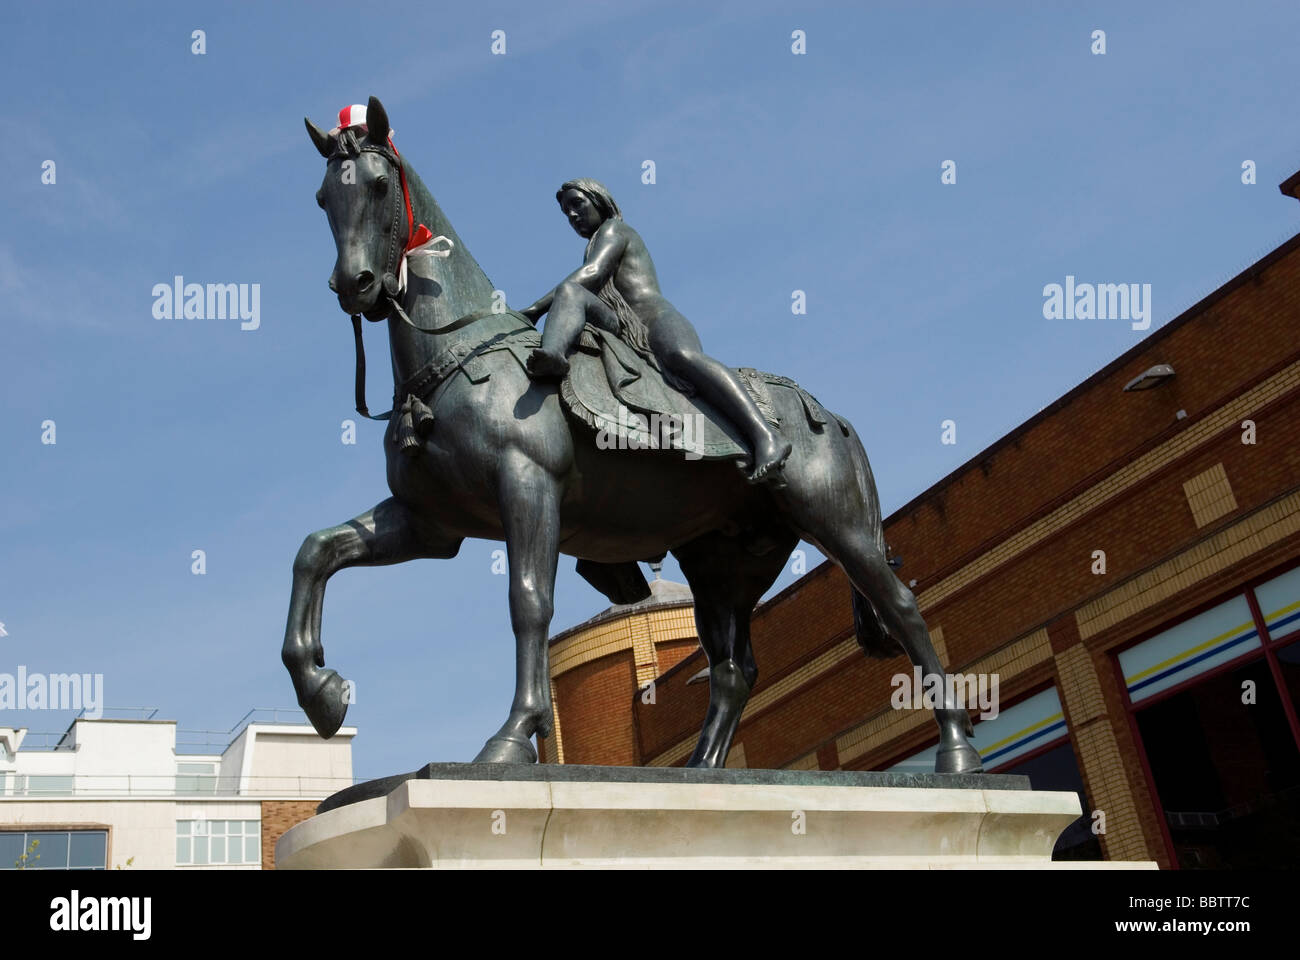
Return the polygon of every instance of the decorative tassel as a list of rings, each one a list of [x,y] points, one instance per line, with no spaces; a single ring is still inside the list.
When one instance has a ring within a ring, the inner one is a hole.
[[[412,394],[409,395],[411,411],[415,433],[422,439],[427,439],[434,429],[434,417],[430,408],[417,397]]]
[[[421,441],[415,434],[413,426],[412,403],[413,397],[408,394],[401,407],[397,430],[397,443],[399,451],[410,458],[419,454],[421,447]]]

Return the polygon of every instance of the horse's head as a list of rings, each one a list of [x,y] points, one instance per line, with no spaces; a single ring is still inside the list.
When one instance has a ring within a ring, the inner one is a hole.
[[[412,230],[411,210],[400,159],[391,141],[389,120],[380,100],[371,96],[366,107],[352,106],[340,111],[339,126],[327,133],[305,118],[305,125],[315,147],[327,161],[327,171],[315,198],[325,212],[336,243],[337,260],[328,285],[337,295],[341,308],[348,314],[363,313],[372,320],[384,319],[399,291],[399,274]]]

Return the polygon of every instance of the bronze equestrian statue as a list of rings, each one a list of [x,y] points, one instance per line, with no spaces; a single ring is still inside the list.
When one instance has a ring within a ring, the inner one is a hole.
[[[530,377],[527,361],[544,342],[533,325],[545,301],[523,312],[493,310],[493,287],[410,164],[393,145],[386,111],[373,96],[366,107],[346,107],[329,133],[306,121],[309,137],[328,165],[317,197],[334,235],[338,257],[329,282],[344,313],[352,316],[358,355],[357,409],[366,416],[360,316],[387,323],[394,378],[394,406],[383,441],[391,496],[348,522],[309,534],[297,554],[283,653],[300,704],[322,738],[335,734],[348,707],[345,681],[325,664],[320,629],[325,584],[334,573],[347,567],[455,557],[465,537],[506,541],[510,615],[516,642],[516,689],[506,720],[475,758],[475,762],[536,762],[531,736],[550,736],[552,725],[547,645],[559,553],[577,557],[579,572],[619,604],[649,595],[638,562],[673,552],[693,592],[698,636],[710,662],[710,702],[690,767],[722,767],[757,674],[750,646],[750,615],[802,537],[842,567],[853,586],[852,604],[858,640],[870,657],[906,655],[926,673],[944,673],[912,594],[887,562],[876,486],[863,446],[852,427],[787,378],[741,369],[744,388],[790,451],[778,483],[751,483],[735,466],[753,453],[718,412],[741,417],[723,401],[711,408],[705,379],[695,400],[669,388],[651,362],[612,334],[609,316],[583,328],[569,374],[559,380]],[[692,459],[665,440],[653,449],[608,448],[593,429],[615,402],[712,412],[712,432]],[[940,733],[936,772],[981,771],[967,711],[949,703],[935,711]],[[688,324],[672,320],[664,327],[700,356]],[[600,230],[572,196],[565,212]],[[651,335],[670,307],[644,319]],[[577,303],[589,318],[590,298]]]

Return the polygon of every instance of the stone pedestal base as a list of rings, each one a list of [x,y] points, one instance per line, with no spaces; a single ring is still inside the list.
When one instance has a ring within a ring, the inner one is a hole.
[[[1051,863],[1051,851],[1058,836],[1081,812],[1076,794],[1030,791],[1025,777],[974,775],[908,775],[835,771],[779,771],[438,764],[411,775],[356,786],[321,805],[326,811],[288,830],[276,845],[276,866],[282,869],[383,868],[1116,868],[1155,868],[1153,863]]]

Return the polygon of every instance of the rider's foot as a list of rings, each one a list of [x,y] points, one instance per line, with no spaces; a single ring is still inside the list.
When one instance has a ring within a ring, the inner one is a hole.
[[[566,358],[539,347],[533,350],[527,361],[527,371],[530,376],[536,378],[562,378],[569,371],[569,364]]]
[[[758,445],[753,459],[756,465],[747,477],[750,483],[759,483],[765,481],[773,481],[780,477],[784,464],[791,452],[791,444],[769,430]]]

